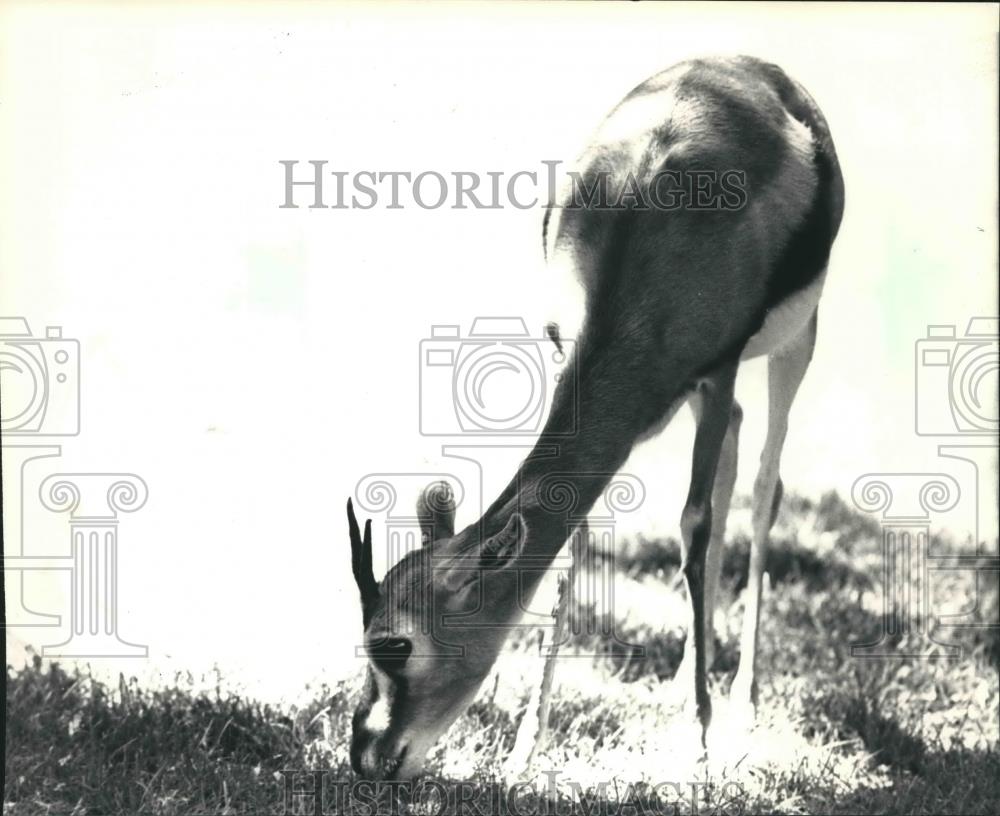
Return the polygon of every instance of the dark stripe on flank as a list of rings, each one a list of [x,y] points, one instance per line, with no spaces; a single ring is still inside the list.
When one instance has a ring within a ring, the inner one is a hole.
[[[817,144],[814,150],[813,163],[817,173],[817,184],[813,201],[805,217],[792,232],[787,243],[768,280],[765,302],[761,310],[749,324],[742,337],[728,346],[716,360],[700,369],[698,376],[704,376],[722,365],[738,358],[751,337],[761,329],[769,312],[789,297],[814,282],[826,267],[838,224],[835,212],[834,159]]]
[[[817,147],[814,152],[813,162],[817,175],[817,185],[814,200],[806,216],[792,233],[788,242],[768,281],[767,296],[767,310],[775,307],[792,294],[805,288],[816,280],[826,266],[834,237],[833,165],[830,156]]]

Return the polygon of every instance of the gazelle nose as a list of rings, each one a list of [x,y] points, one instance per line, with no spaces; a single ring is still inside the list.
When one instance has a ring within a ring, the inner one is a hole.
[[[364,779],[378,781],[385,781],[393,778],[385,773],[384,764],[382,760],[375,744],[372,744],[363,751],[361,757],[361,775]]]
[[[351,766],[355,773],[366,778],[372,778],[371,772],[373,768],[371,760],[376,741],[374,735],[364,726],[355,725],[352,736],[350,750],[350,756]]]
[[[355,729],[352,739],[350,755],[352,769],[364,779],[384,781],[396,779],[407,753],[407,748],[397,752],[386,751],[377,734],[362,726]]]

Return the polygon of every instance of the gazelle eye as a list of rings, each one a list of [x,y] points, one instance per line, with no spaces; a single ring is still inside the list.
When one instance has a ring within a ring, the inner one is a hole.
[[[376,666],[389,674],[400,671],[404,666],[412,652],[412,643],[408,638],[388,637],[380,641],[371,644],[368,649],[369,656]]]

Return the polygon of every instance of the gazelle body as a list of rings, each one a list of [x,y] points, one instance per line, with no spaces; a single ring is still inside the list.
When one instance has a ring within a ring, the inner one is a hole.
[[[380,588],[371,574],[370,535],[362,539],[350,511],[355,572],[361,592],[370,662],[364,697],[355,715],[351,759],[356,771],[375,778],[408,778],[420,772],[427,750],[472,700],[548,566],[638,441],[659,431],[684,401],[691,403],[697,422],[690,487],[681,520],[685,576],[693,609],[687,674],[703,729],[708,727],[711,712],[705,677],[712,637],[710,624],[722,539],[735,473],[741,412],[732,395],[739,362],[749,356],[768,355],[770,404],[767,439],[753,495],[754,535],[740,666],[733,692],[749,704],[755,696],[754,670],[761,583],[767,539],[781,496],[779,460],[792,401],[812,354],[818,303],[830,251],[843,211],[843,182],[826,123],[807,93],[774,65],[742,57],[684,62],[639,85],[612,112],[576,168],[587,187],[607,183],[605,202],[562,200],[546,217],[547,256],[573,265],[586,292],[586,315],[575,349],[537,445],[481,519],[455,535],[447,509],[438,523],[427,513],[426,546],[394,565]],[[686,181],[715,173],[702,199]],[[688,193],[679,207],[664,191]],[[728,184],[741,179],[743,195]]]

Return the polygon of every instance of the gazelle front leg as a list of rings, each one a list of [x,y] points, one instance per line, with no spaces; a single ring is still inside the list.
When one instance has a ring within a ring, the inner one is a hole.
[[[730,411],[729,423],[719,457],[712,497],[712,527],[706,560],[705,581],[705,620],[706,672],[714,664],[714,614],[723,554],[725,531],[737,473],[739,432],[742,420],[742,409],[734,399]]]
[[[701,725],[703,747],[711,717],[711,703],[707,689],[705,590],[707,553],[712,531],[712,497],[720,455],[729,426],[733,403],[733,392],[738,362],[733,362],[698,384],[698,420],[694,446],[691,482],[681,521],[681,530],[684,547],[684,561],[682,566],[692,607],[692,629],[688,637],[693,637],[694,650],[693,681],[697,717]]]
[[[789,345],[771,354],[768,361],[768,383],[769,397],[768,428],[759,472],[755,481],[752,506],[753,538],[750,557],[741,643],[740,664],[730,692],[731,702],[744,708],[744,719],[752,721],[758,698],[756,680],[758,633],[761,600],[762,578],[766,563],[769,533],[776,518],[782,496],[782,485],[779,472],[781,454],[788,427],[788,416],[797,391],[811,360],[816,334],[816,316],[815,312],[809,322]]]

